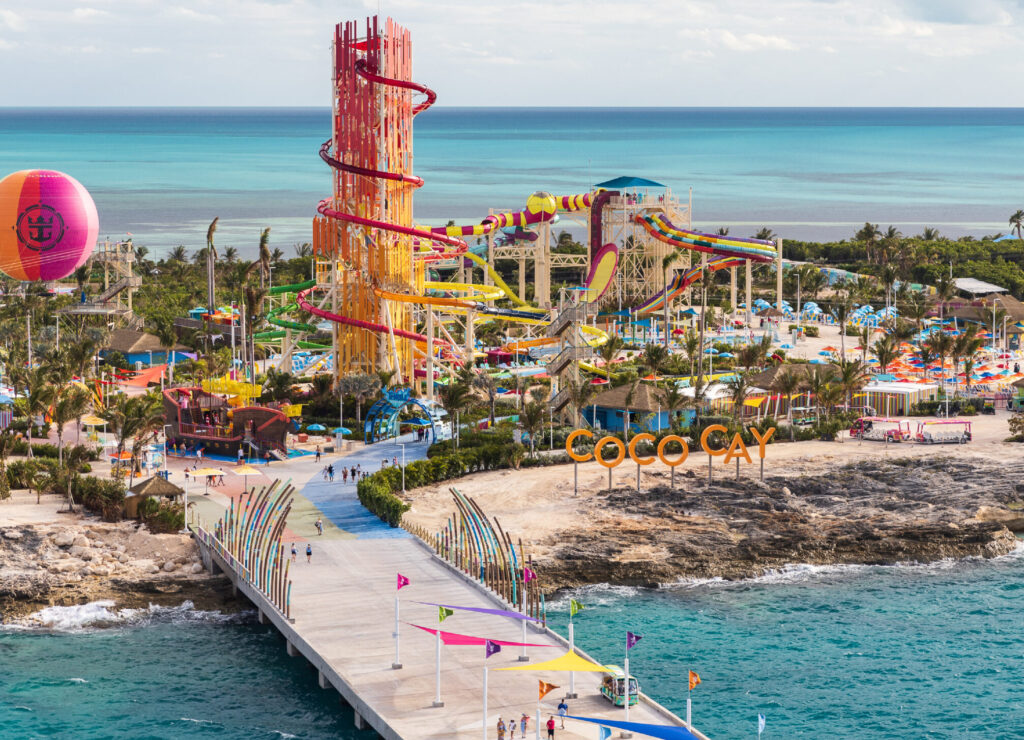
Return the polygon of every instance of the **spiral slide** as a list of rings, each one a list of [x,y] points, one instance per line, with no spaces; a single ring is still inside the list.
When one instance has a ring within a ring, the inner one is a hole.
[[[665,291],[660,292],[635,309],[635,314],[639,316],[648,315],[664,308],[666,298],[671,302],[683,292],[694,282],[702,277],[705,269],[714,272],[743,264],[745,260],[735,257],[715,256],[710,259],[706,265],[698,264],[683,272],[676,272],[675,276]]]
[[[771,262],[777,258],[774,242],[758,239],[734,237],[701,233],[674,226],[664,212],[634,216],[635,222],[639,224],[654,238],[680,249],[687,249],[727,257],[732,257],[760,262]]]

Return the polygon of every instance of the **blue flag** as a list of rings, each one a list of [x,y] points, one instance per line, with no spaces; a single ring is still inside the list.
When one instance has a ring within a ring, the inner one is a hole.
[[[758,735],[760,736],[763,732],[765,728],[766,722],[765,715],[758,713]]]
[[[600,730],[600,740],[609,740],[612,736],[612,732],[610,728],[601,725]]]

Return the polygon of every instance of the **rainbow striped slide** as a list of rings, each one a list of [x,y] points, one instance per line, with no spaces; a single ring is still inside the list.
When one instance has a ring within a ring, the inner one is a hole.
[[[694,282],[702,277],[705,266],[708,271],[713,272],[731,267],[742,265],[745,260],[735,257],[714,256],[709,260],[706,265],[698,264],[683,272],[677,272],[665,291],[660,292],[638,307],[635,311],[637,316],[648,315],[664,308],[666,297],[670,301],[674,300]]]
[[[721,236],[692,231],[674,226],[664,213],[635,215],[634,221],[639,224],[654,238],[680,249],[688,249],[721,256],[741,258],[759,262],[770,262],[776,259],[777,253],[773,242],[760,239]]]

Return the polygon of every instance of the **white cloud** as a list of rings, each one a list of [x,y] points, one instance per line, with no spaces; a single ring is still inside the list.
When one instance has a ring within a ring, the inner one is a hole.
[[[145,54],[159,54],[164,53],[164,49],[157,47],[152,47],[146,46],[144,47],[135,47],[130,50],[132,54],[144,55]]]
[[[0,9],[0,24],[1,24],[14,31],[21,31],[25,30],[25,26],[24,21],[21,16],[13,11],[6,9]]]
[[[0,50],[9,50],[13,49],[18,45],[15,43],[7,40],[0,37]]]
[[[84,8],[76,8],[73,12],[73,17],[80,20],[85,20],[101,18],[111,14],[107,11],[89,7]]]
[[[720,39],[725,46],[736,51],[779,50],[793,51],[797,48],[791,41],[779,36],[770,36],[754,33],[748,33],[737,36],[730,31],[726,30],[721,32]]]

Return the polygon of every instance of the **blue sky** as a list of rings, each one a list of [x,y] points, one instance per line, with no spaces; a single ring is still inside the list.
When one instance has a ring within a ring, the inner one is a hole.
[[[1024,77],[1024,0],[564,0],[491,2],[487,0],[382,0],[383,11],[412,30],[415,78],[438,90],[440,105],[805,106],[809,105],[1022,106],[1019,81]],[[86,0],[3,0],[0,10],[0,106],[99,105],[328,105],[329,51],[333,23],[377,12],[378,0]]]

